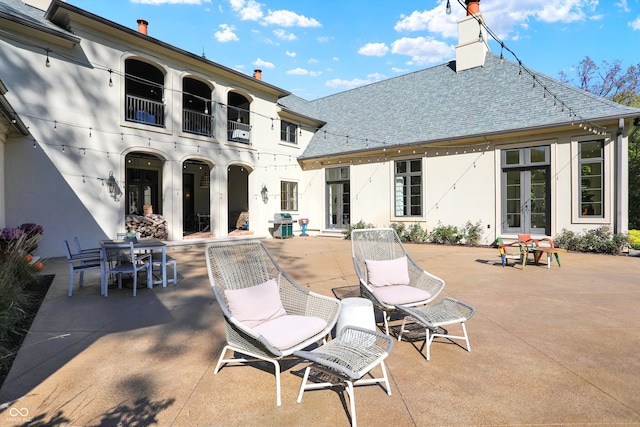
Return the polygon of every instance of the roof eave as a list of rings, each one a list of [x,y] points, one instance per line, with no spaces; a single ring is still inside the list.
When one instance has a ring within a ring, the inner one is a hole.
[[[580,125],[577,122],[573,124],[569,122],[562,124],[550,124],[517,129],[455,136],[430,140],[405,142],[387,145],[386,147],[377,146],[363,149],[322,154],[311,156],[299,156],[298,160],[304,162],[336,157],[342,156],[347,157],[355,155],[360,155],[364,153],[373,153],[383,150],[383,148],[408,148],[421,146],[423,147],[446,143],[447,145],[458,144],[462,141],[486,140],[493,137],[514,134],[538,133],[552,129],[569,129]],[[606,122],[615,121],[619,119],[634,119],[640,116],[634,112],[629,113],[603,117],[591,121],[596,122]]]
[[[287,96],[292,93],[241,72],[212,61],[149,36],[96,15],[65,2],[64,0],[53,0],[45,14],[45,18],[53,22],[64,20],[58,13],[68,12],[76,14],[89,20],[94,21],[138,39],[143,42],[149,43],[187,57],[191,59],[216,68],[220,71],[240,78],[252,85],[274,93],[279,98]]]

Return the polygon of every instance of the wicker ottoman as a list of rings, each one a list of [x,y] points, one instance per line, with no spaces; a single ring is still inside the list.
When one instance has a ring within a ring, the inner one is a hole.
[[[470,346],[465,324],[475,313],[475,309],[471,306],[460,301],[449,297],[444,297],[437,304],[414,307],[406,307],[399,304],[395,307],[406,315],[398,336],[398,341],[401,341],[407,322],[416,322],[425,327],[426,331],[425,341],[426,353],[426,359],[430,361],[430,347],[431,343],[435,337],[444,337],[451,340],[456,339],[464,339],[466,343],[466,350],[470,352]],[[460,323],[464,334],[463,336],[452,335],[440,327],[457,323]]]
[[[345,383],[350,402],[352,427],[357,425],[355,405],[354,386],[367,384],[384,383],[388,395],[392,395],[385,367],[384,360],[390,353],[393,347],[393,341],[391,337],[374,331],[354,326],[345,326],[338,337],[311,351],[295,351],[294,355],[312,362],[305,370],[297,401],[301,403],[304,391],[335,386],[335,382],[324,381],[308,384],[309,376],[311,369],[326,374],[332,379],[341,379]],[[379,364],[382,371],[382,377],[375,378],[369,372]],[[369,373],[370,377],[362,378]],[[328,380],[326,375],[321,379]]]

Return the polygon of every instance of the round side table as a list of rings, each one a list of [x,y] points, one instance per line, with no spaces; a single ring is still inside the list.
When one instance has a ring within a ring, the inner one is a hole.
[[[376,327],[375,318],[372,301],[364,298],[352,297],[350,298],[345,298],[340,301],[341,305],[341,311],[336,326],[336,336],[339,337],[342,329],[344,326],[349,325],[357,326],[375,331]]]

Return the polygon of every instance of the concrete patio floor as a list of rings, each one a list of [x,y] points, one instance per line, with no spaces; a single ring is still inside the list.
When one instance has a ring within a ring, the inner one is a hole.
[[[433,343],[429,363],[420,351],[423,342],[397,342],[386,361],[393,395],[389,397],[379,385],[355,388],[358,425],[364,426],[537,425],[640,425],[640,257],[568,253],[561,256],[562,266],[501,267],[496,249],[407,244],[408,251],[421,266],[447,281],[443,296],[453,296],[476,307],[476,315],[467,324],[472,352],[441,340]],[[0,425],[139,426],[349,426],[348,398],[341,388],[305,392],[301,405],[295,402],[306,362],[287,362],[282,375],[282,407],[275,405],[275,379],[269,364],[224,367],[217,375],[212,374],[225,340],[222,315],[210,289],[202,243],[192,242],[190,246],[171,246],[167,252],[178,260],[179,284],[140,290],[134,299],[130,289],[110,290],[108,299],[99,295],[99,272],[87,272],[83,289],[75,285],[73,297],[67,297],[69,274],[65,258],[47,260],[43,274],[55,274],[55,278],[0,394]],[[321,237],[296,237],[283,240],[272,239],[264,241],[287,273],[301,285],[324,295],[352,296],[358,290],[348,240]]]

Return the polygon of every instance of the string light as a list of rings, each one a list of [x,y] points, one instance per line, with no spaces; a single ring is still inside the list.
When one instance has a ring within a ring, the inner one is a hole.
[[[45,50],[46,50],[46,58],[45,65],[48,69],[51,66],[49,56],[50,51],[51,53],[51,49],[47,47]]]
[[[110,69],[108,70],[109,74],[109,87],[113,87],[112,72],[113,72],[112,69]]]

